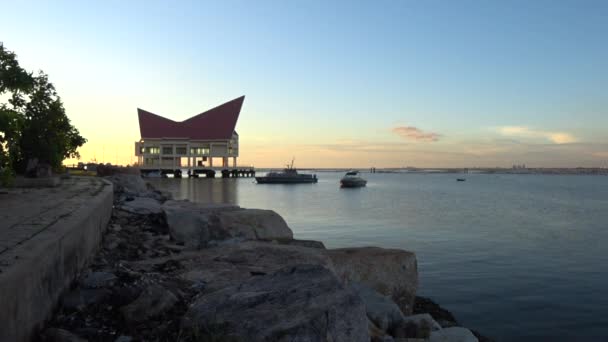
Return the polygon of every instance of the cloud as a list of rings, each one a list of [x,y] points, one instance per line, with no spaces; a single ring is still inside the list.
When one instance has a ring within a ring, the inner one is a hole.
[[[415,127],[409,126],[400,126],[392,128],[392,132],[398,135],[402,138],[407,140],[411,140],[425,142],[434,142],[438,141],[441,135],[433,132],[425,132]]]
[[[533,130],[528,127],[524,126],[504,126],[497,129],[499,133],[505,136],[513,136],[535,138],[541,138],[546,139],[556,144],[563,144],[576,142],[577,140],[574,136],[568,133],[564,132],[558,132],[538,130]]]

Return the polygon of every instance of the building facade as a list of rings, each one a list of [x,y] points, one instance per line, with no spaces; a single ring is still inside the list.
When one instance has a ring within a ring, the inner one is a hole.
[[[150,170],[173,171],[184,169],[191,171],[236,168],[239,154],[239,137],[235,128],[244,100],[243,96],[180,122],[174,121],[138,108],[138,112],[141,139],[135,142],[135,153],[141,170]]]

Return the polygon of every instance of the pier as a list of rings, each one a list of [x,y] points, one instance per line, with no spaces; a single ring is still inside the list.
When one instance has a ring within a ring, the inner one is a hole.
[[[176,169],[172,168],[158,168],[140,167],[141,176],[148,177],[160,174],[161,177],[167,177],[171,175],[175,178],[216,178],[216,174],[224,178],[244,178],[255,177],[256,172],[254,167],[248,166],[244,166],[242,167],[238,166],[229,168],[223,167],[200,167],[187,169],[179,168]]]

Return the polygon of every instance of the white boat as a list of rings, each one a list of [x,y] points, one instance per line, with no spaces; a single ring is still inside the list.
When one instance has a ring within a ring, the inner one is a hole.
[[[350,171],[345,174],[345,175],[340,181],[341,188],[342,187],[346,187],[350,188],[357,187],[362,187],[366,186],[367,180],[364,179],[359,176],[358,171]]]

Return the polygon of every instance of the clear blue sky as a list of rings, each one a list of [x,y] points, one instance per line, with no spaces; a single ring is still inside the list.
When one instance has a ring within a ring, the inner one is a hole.
[[[135,108],[139,107],[180,120],[242,95],[247,96],[237,128],[241,136],[241,160],[259,166],[278,166],[295,156],[299,166],[509,166],[515,162],[536,166],[608,166],[608,1],[237,1],[203,2],[105,1],[96,3],[79,1],[3,2],[0,41],[17,53],[26,69],[47,71],[62,96],[70,117],[90,142],[82,149],[83,157],[129,162],[139,133]]]

